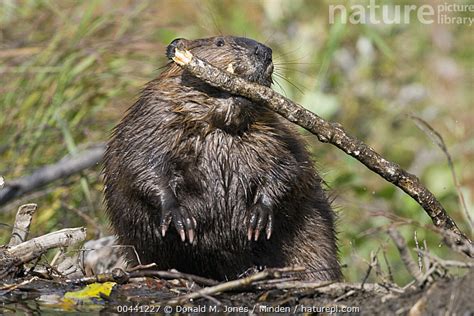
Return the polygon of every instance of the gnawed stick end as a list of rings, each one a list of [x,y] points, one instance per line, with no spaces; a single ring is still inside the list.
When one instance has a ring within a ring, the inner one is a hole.
[[[192,53],[190,51],[186,50],[181,50],[177,48],[176,47],[173,58],[172,56],[172,59],[174,62],[181,66],[186,65],[190,63],[193,57]]]

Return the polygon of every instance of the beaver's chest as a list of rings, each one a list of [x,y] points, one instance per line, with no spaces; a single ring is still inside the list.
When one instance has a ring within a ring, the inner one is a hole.
[[[277,183],[279,187],[284,186],[284,182],[296,173],[294,159],[289,151],[279,142],[265,138],[257,134],[241,136],[231,135],[216,129],[204,138],[194,139],[193,151],[184,155],[181,173],[183,186],[177,192],[178,200],[191,211],[198,224],[198,236],[206,236],[214,240],[240,240],[244,242],[247,238],[247,224],[250,207],[257,202],[257,194],[263,190],[271,190],[272,182],[281,175],[281,183]]]

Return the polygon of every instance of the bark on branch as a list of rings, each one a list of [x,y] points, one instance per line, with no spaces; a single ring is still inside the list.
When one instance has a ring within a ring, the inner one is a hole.
[[[440,203],[428,189],[424,187],[416,176],[405,171],[397,164],[387,160],[361,141],[348,134],[340,124],[326,121],[320,117],[265,86],[250,82],[231,73],[215,67],[193,55],[187,50],[184,42],[178,42],[172,59],[185,70],[207,83],[230,93],[245,97],[255,102],[261,103],[290,121],[304,128],[316,136],[322,143],[330,143],[361,162],[368,168],[395,185],[400,188],[420,204],[432,220],[435,226],[449,230],[456,234],[456,244],[472,243],[459,229]]]
[[[53,232],[47,234],[27,241],[9,248],[8,251],[13,257],[20,259],[21,263],[25,263],[37,258],[40,254],[44,253],[50,249],[60,247],[67,247],[75,244],[84,241],[86,236],[86,232],[85,228],[80,227],[78,228],[68,228]]]
[[[59,162],[40,168],[30,175],[10,181],[6,181],[3,188],[0,185],[0,206],[5,204],[10,201],[25,194],[38,189],[58,179],[65,178],[97,164],[102,158],[106,146],[102,144],[99,146],[85,150],[73,156],[67,156],[60,160]]]
[[[35,259],[45,253],[50,249],[60,247],[67,247],[75,244],[84,241],[86,237],[86,232],[85,228],[80,227],[78,228],[68,228],[57,231],[38,237],[32,239],[10,247],[4,247],[0,248],[0,278],[7,276],[11,276],[15,274],[18,267]]]
[[[28,236],[31,223],[33,215],[37,209],[37,205],[32,203],[33,204],[27,204],[20,206],[18,211],[16,217],[11,237],[9,244],[9,248],[20,244],[21,243],[26,241]]]
[[[411,256],[411,255],[406,242],[402,235],[394,228],[392,227],[387,231],[394,242],[400,254],[400,256],[407,269],[411,276],[413,276],[420,285],[423,281],[423,275],[419,269],[417,265]]]

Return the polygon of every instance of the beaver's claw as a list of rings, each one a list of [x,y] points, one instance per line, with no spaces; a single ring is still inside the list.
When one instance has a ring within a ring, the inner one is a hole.
[[[264,228],[266,235],[266,239],[270,239],[272,231],[273,225],[273,212],[270,207],[263,204],[255,204],[250,210],[250,215],[248,223],[248,230],[247,234],[248,240],[252,240],[257,241],[260,235],[260,233]]]
[[[163,236],[164,238],[171,222],[172,221],[181,238],[183,242],[186,240],[186,235],[187,235],[189,242],[193,243],[195,236],[195,231],[197,224],[195,219],[189,212],[185,207],[175,206],[170,208],[162,209],[161,223],[160,224],[162,237]]]

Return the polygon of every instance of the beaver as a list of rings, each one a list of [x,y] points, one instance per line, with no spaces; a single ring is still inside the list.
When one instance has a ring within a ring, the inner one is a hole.
[[[288,122],[261,104],[256,104],[245,98],[219,90],[194,77],[173,63],[169,63],[158,77],[147,84],[138,99],[115,129],[108,144],[104,159],[105,200],[107,213],[121,244],[134,246],[140,264],[155,263],[158,269],[176,269],[180,271],[222,280],[238,278],[247,268],[277,267],[299,265],[308,268],[301,278],[317,280],[338,280],[341,276],[338,260],[334,224],[335,216],[303,140]],[[245,37],[219,36],[194,40],[176,39],[167,47],[167,57],[171,58],[177,43],[183,45],[195,55],[215,66],[262,85],[271,86],[273,69],[272,50],[263,44]]]

